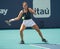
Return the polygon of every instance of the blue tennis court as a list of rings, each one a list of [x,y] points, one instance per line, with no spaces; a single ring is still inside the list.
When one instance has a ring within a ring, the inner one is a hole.
[[[20,41],[19,30],[0,30],[0,49],[60,49],[60,28],[58,29],[41,29],[41,31],[46,39],[48,40],[48,43],[43,43],[41,40],[41,39],[36,31],[32,29],[28,29],[24,30],[24,38],[25,44],[20,44]]]

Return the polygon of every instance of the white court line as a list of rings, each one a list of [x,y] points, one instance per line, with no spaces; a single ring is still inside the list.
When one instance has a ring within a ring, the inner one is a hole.
[[[46,47],[35,45],[28,45],[30,46],[37,47],[43,49],[51,49]]]

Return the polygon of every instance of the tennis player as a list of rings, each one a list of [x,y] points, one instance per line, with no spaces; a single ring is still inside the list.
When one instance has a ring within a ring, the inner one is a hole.
[[[35,29],[37,31],[43,42],[47,42],[47,41],[43,36],[38,26],[32,19],[31,14],[35,14],[35,11],[33,9],[29,8],[27,2],[23,2],[22,4],[23,8],[20,12],[18,16],[19,17],[13,18],[15,19],[11,19],[5,22],[10,25],[11,22],[15,21],[20,20],[20,19],[23,15],[23,20],[24,18],[22,25],[21,23],[20,31],[21,43],[22,44],[24,44],[23,33],[24,29],[27,27],[31,27]]]

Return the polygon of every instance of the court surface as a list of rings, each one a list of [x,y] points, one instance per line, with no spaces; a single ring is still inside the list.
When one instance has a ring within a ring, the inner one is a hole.
[[[19,29],[17,30],[0,30],[0,49],[60,49],[60,29],[41,29],[41,31],[46,39],[48,40],[48,43],[43,43],[41,40],[41,39],[38,34],[34,29],[28,29],[24,30],[24,38],[25,44],[19,44],[20,42]]]

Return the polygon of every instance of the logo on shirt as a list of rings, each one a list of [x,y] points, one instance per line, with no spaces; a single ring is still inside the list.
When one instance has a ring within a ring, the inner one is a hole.
[[[51,9],[50,0],[33,0],[33,9],[35,10],[36,14],[33,16],[36,18],[49,18],[51,14]]]

